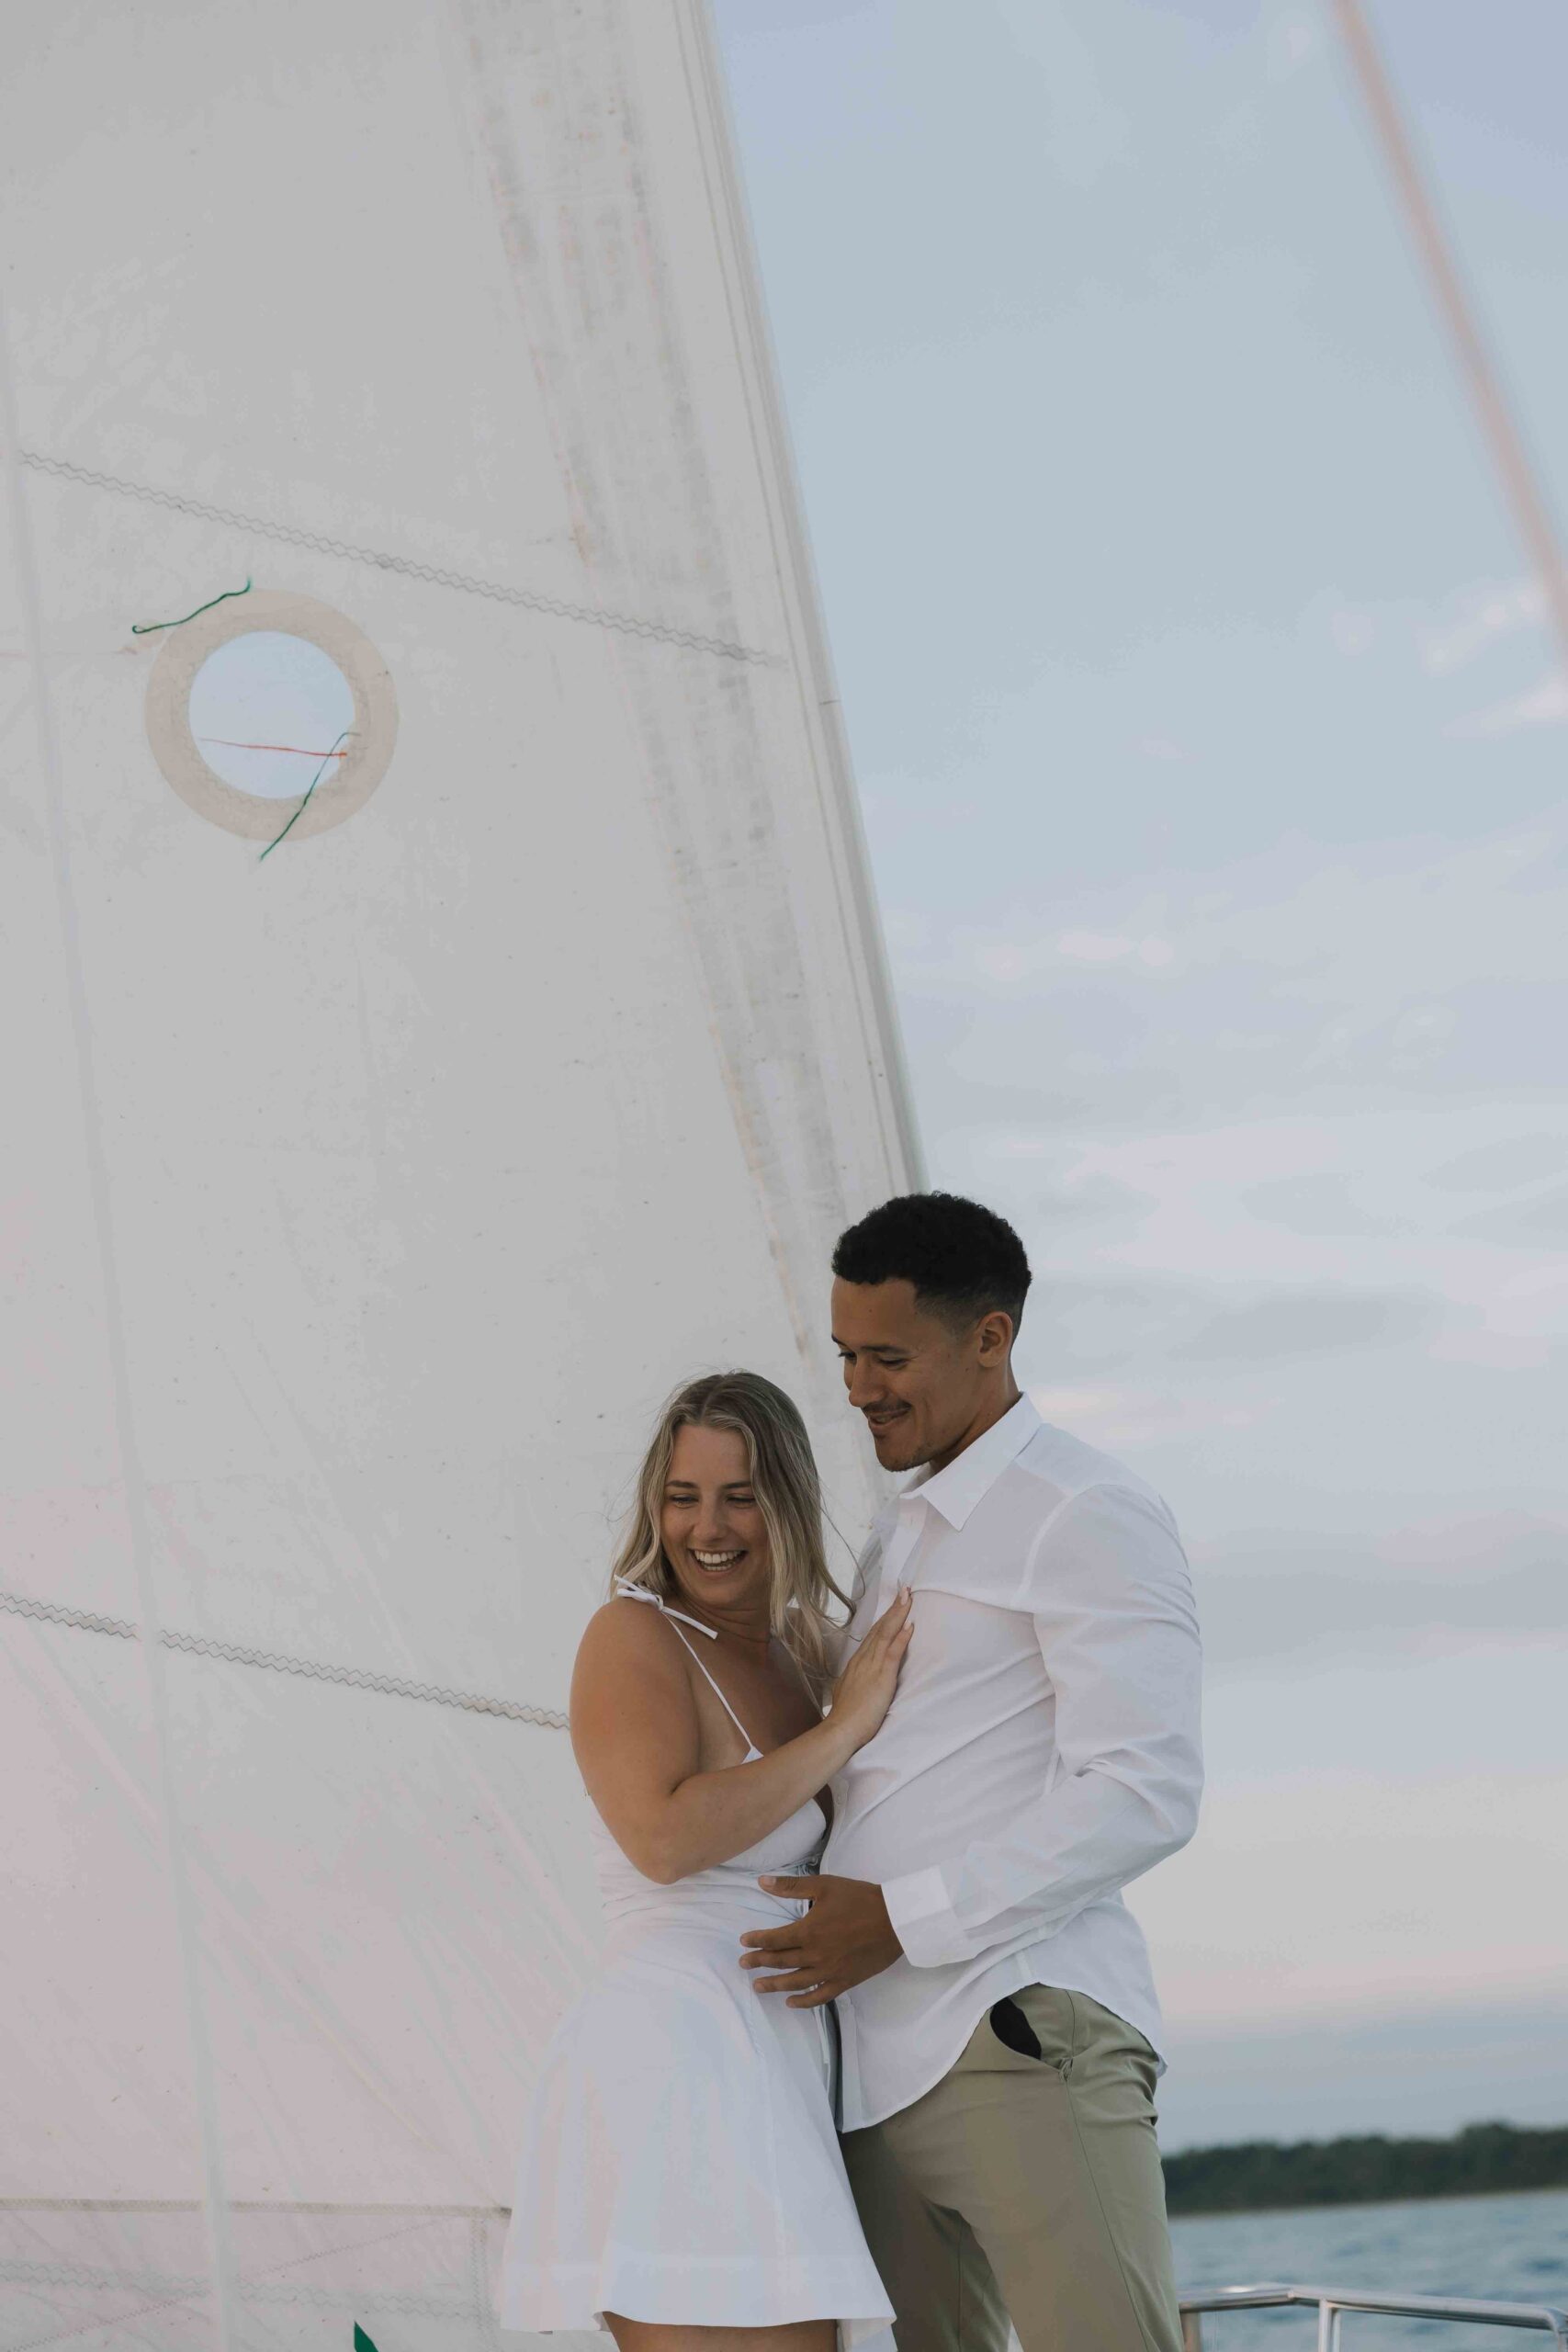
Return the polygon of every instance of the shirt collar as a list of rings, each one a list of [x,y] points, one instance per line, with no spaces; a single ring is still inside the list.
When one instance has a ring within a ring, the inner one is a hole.
[[[972,1511],[1043,1425],[1042,1419],[1026,1393],[995,1423],[937,1474],[921,1475],[900,1493],[898,1500],[919,1499],[932,1505],[954,1530],[962,1529]]]

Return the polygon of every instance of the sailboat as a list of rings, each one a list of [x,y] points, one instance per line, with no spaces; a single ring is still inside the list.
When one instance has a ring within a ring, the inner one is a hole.
[[[877,1498],[846,1421],[822,1322],[833,1236],[874,1201],[919,1182],[919,1149],[704,0],[23,0],[9,12],[0,131],[6,182],[0,399],[8,539],[0,572],[7,1317],[0,1495],[7,2062],[0,2079],[0,2340],[96,2352],[465,2352],[499,2344],[491,2293],[521,2114],[538,2054],[596,1948],[581,1792],[564,1736],[567,1675],[650,1414],[677,1379],[744,1362],[802,1399],[848,1536]],[[1263,2285],[1186,2297],[1188,2344],[1221,2312],[1303,2304],[1334,2352],[1345,2313],[1488,2322],[1568,2338],[1568,2318],[1546,2307]]]
[[[4,413],[9,526],[0,623],[6,798],[6,1191],[17,1277],[2,1445],[5,1791],[13,1821],[0,2223],[0,2333],[8,2346],[446,2352],[496,2343],[490,2287],[535,2062],[596,1948],[581,1795],[563,1728],[568,1671],[651,1412],[679,1378],[745,1363],[802,1400],[838,1522],[852,1539],[876,1498],[844,1408],[824,1321],[827,1254],[843,1224],[919,1178],[917,1139],[715,62],[700,0],[238,0],[58,9],[28,2],[7,24]]]

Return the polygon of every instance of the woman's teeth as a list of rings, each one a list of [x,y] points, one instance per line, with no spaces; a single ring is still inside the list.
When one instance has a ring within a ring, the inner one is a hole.
[[[708,1553],[694,1550],[692,1556],[701,1567],[709,1572],[718,1572],[726,1570],[737,1563],[743,1555],[742,1550],[721,1553]]]

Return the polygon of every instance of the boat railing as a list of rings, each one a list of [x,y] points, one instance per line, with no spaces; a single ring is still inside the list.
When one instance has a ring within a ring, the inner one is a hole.
[[[1341,2322],[1347,2313],[1367,2313],[1487,2325],[1530,2328],[1545,2332],[1554,2339],[1555,2352],[1568,2352],[1568,2312],[1548,2305],[1407,2294],[1371,2294],[1289,2285],[1271,2284],[1184,2293],[1180,2300],[1185,2352],[1202,2352],[1202,2319],[1227,2311],[1297,2306],[1317,2310],[1317,2352],[1340,2352]]]

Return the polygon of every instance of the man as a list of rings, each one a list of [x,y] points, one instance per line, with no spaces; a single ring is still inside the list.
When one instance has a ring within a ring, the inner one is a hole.
[[[934,1193],[889,1201],[843,1235],[834,1254],[833,1329],[848,1390],[886,1469],[922,1472],[882,1513],[862,1562],[849,1640],[859,1640],[904,1582],[913,1589],[915,1630],[892,1712],[834,1785],[835,1818],[822,1876],[762,1882],[811,1903],[800,1923],[743,1938],[761,1989],[809,2007],[837,1997],[842,2041],[844,2151],[864,2231],[897,2311],[898,2352],[1003,2352],[1010,2314],[1025,2352],[1179,2352],[1180,2339],[1152,2103],[1161,2027],[1145,1949],[1120,1890],[1191,1837],[1201,1785],[1198,1635],[1188,1572],[1171,1516],[1159,1498],[1121,1464],[1043,1421],[1014,1379],[1010,1353],[1031,1277],[1022,1246],[1006,1222],[976,1204]]]

